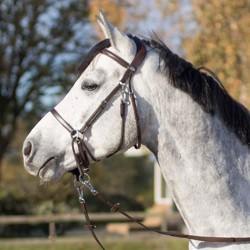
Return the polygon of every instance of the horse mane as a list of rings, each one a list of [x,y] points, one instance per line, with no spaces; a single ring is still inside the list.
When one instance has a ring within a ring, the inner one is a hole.
[[[163,70],[170,80],[170,84],[186,93],[196,102],[201,106],[204,111],[212,115],[216,114],[231,131],[235,133],[242,143],[247,145],[250,149],[250,111],[230,96],[219,80],[196,68],[190,63],[181,58],[176,54],[174,54],[156,35],[145,41],[149,46],[159,53],[159,71],[160,69],[160,62],[164,61],[164,66]]]

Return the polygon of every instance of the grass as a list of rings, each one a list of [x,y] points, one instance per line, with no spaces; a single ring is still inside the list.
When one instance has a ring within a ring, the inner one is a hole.
[[[180,240],[162,236],[154,236],[151,234],[146,234],[142,235],[138,235],[121,237],[111,237],[100,239],[106,250],[171,250],[188,250],[188,242],[184,240]],[[32,249],[41,250],[100,250],[100,248],[94,240],[88,237],[84,237],[82,238],[78,237],[71,238],[73,237],[65,237],[63,238],[56,238],[55,242],[52,242],[46,239],[43,240],[39,239],[30,239],[22,240],[24,239],[6,240],[0,239],[0,250],[34,250]]]

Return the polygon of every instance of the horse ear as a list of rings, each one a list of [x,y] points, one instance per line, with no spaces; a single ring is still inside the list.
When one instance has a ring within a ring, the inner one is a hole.
[[[105,38],[109,39],[112,47],[116,49],[116,50],[120,52],[120,49],[126,46],[126,51],[130,51],[133,50],[133,44],[131,40],[125,33],[121,32],[118,28],[114,26],[107,20],[102,11],[100,11],[99,14],[100,15],[96,17],[97,19],[97,21],[105,36]]]

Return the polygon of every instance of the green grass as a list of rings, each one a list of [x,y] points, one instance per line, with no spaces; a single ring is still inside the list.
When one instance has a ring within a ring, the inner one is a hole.
[[[151,233],[146,235],[137,237],[138,236],[114,237],[104,239],[100,239],[106,250],[171,250],[188,250],[188,243],[187,241],[164,237],[159,236],[153,237]],[[100,250],[99,246],[92,239],[83,237],[85,239],[79,238],[57,238],[55,242],[52,243],[45,239],[45,240],[38,239],[38,240],[0,240],[0,250],[64,250]]]

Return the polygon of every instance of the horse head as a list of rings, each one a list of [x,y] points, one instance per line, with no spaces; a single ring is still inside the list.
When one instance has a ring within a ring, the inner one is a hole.
[[[48,112],[38,123],[32,130],[24,142],[23,153],[25,168],[30,174],[39,176],[42,180],[47,181],[57,180],[66,172],[76,168],[75,160],[72,148],[72,133],[77,133],[82,128],[82,139],[87,150],[87,159],[90,164],[94,160],[100,160],[112,154],[125,151],[132,146],[137,143],[139,130],[143,129],[143,117],[140,117],[140,126],[139,119],[134,113],[138,108],[133,106],[129,96],[132,92],[137,94],[137,90],[142,84],[143,80],[141,74],[141,70],[143,57],[139,63],[137,71],[133,72],[134,68],[129,68],[129,65],[134,59],[138,49],[134,40],[116,28],[101,13],[97,19],[99,25],[107,39],[93,47],[82,63],[79,68],[79,77],[62,101],[55,107],[53,112]],[[140,97],[137,96],[137,105],[140,109]],[[123,111],[121,111],[121,98],[122,100]],[[121,81],[127,73],[125,81]],[[128,85],[128,83],[133,83],[133,87]],[[124,113],[122,119],[120,112]],[[107,96],[110,98],[104,100]],[[99,108],[99,112],[95,112]]]

